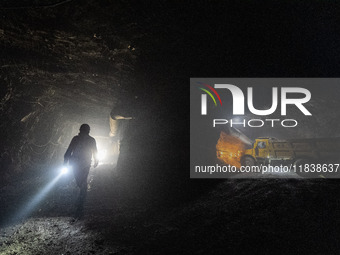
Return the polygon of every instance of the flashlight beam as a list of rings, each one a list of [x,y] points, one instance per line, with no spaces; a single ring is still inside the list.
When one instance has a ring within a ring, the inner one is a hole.
[[[62,172],[57,176],[49,183],[37,194],[33,198],[32,200],[31,200],[24,206],[19,211],[12,219],[12,221],[17,221],[22,219],[26,217],[30,214],[32,213],[32,212],[39,204],[44,198],[52,189],[63,174]]]

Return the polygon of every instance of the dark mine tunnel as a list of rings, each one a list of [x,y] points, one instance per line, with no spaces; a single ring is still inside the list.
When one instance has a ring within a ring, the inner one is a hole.
[[[217,164],[216,148],[221,132],[246,136],[250,144],[260,137],[274,137],[278,139],[302,139],[331,137],[334,144],[340,136],[340,80],[334,80],[331,85],[306,84],[313,97],[304,106],[312,112],[312,116],[303,116],[300,108],[289,107],[287,119],[299,119],[299,126],[293,128],[277,127],[253,128],[238,126],[237,130],[217,128],[210,132],[210,126],[192,127],[190,78],[200,77],[265,78],[334,78],[340,76],[339,2],[319,1],[298,2],[278,1],[267,3],[256,1],[192,1],[82,0],[26,0],[16,1],[2,0],[0,4],[0,86],[1,90],[0,121],[0,255],[33,254],[340,254],[340,188],[338,179],[306,178],[292,174],[271,178],[191,178],[190,165],[191,145],[198,150],[193,160]],[[71,161],[64,165],[64,155],[73,137],[78,135],[80,126],[85,123],[90,126],[89,135],[95,139],[97,151],[91,147],[93,160],[85,186],[78,187],[72,171],[62,172],[63,167],[71,168]],[[271,98],[271,86],[286,87],[279,80],[278,84],[259,86],[254,93],[254,107],[267,109],[272,104],[263,97]],[[230,108],[233,101],[228,96],[221,96],[221,101]],[[246,109],[244,116],[246,120],[260,118]],[[270,118],[280,119],[282,104]],[[218,117],[222,108],[207,108]],[[79,200],[82,206],[82,214],[77,214]],[[97,167],[92,166],[97,158],[99,162]],[[80,200],[83,187],[86,195]],[[233,119],[231,113],[223,118]],[[194,137],[190,128],[196,128]],[[246,93],[246,84],[241,90]]]

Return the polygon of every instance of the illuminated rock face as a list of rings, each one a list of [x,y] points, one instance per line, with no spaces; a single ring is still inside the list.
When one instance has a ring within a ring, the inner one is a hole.
[[[91,134],[98,136],[108,136],[109,132],[108,120],[110,111],[122,92],[130,93],[134,78],[132,71],[136,61],[135,52],[129,49],[130,45],[126,39],[121,38],[119,32],[104,36],[102,29],[98,29],[94,23],[93,16],[89,17],[89,23],[78,20],[83,14],[84,9],[91,8],[91,2],[80,6],[69,4],[60,9],[51,9],[40,16],[38,10],[31,12],[25,9],[18,16],[18,10],[14,9],[3,13],[3,25],[0,31],[0,42],[2,53],[0,76],[1,88],[1,100],[0,119],[1,130],[0,161],[1,167],[0,171],[7,175],[14,171],[20,172],[26,169],[42,168],[48,165],[59,163],[65,150],[72,137],[77,134],[80,124],[89,123],[92,129]],[[126,24],[119,24],[122,30]]]
[[[0,134],[0,171],[3,177],[0,182],[4,182],[15,174],[49,169],[50,166],[60,164],[66,148],[82,123],[88,123],[91,127],[91,135],[98,138],[98,143],[108,143],[110,130],[109,118],[111,111],[122,97],[138,98],[138,103],[132,105],[126,101],[124,107],[133,109],[133,119],[127,129],[120,150],[119,168],[117,172],[128,181],[132,180],[134,184],[144,183],[151,176],[155,176],[154,180],[170,176],[185,176],[186,172],[177,170],[181,167],[177,162],[185,162],[187,146],[186,129],[180,115],[186,112],[185,93],[178,94],[173,88],[176,73],[166,69],[167,65],[177,65],[176,57],[164,51],[162,40],[156,43],[158,36],[152,34],[154,25],[150,23],[141,30],[136,21],[147,22],[137,16],[131,19],[131,9],[123,3],[111,3],[104,8],[93,1],[86,1],[81,4],[72,1],[57,8],[47,8],[45,13],[38,9],[22,9],[0,10],[3,25],[0,30],[1,64],[0,74],[1,92],[0,124],[2,132]],[[164,185],[157,181],[156,185]],[[173,167],[174,161],[177,166]]]

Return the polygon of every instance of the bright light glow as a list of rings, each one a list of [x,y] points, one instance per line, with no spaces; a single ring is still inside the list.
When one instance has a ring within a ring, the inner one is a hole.
[[[66,167],[62,167],[61,170],[61,174],[65,174],[69,172],[67,171],[70,170]]]
[[[107,152],[106,150],[99,150],[97,156],[98,154],[98,159],[101,160],[105,159]]]
[[[240,168],[241,166],[240,162],[240,158],[242,154],[238,153],[244,151],[246,146],[240,138],[235,136],[232,134],[228,134],[224,132],[220,132],[220,137],[217,143],[216,148],[217,151],[223,151],[223,153],[217,154],[218,159],[222,160],[224,163]]]

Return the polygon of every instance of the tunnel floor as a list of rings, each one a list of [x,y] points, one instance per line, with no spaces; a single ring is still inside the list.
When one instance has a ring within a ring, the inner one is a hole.
[[[16,222],[12,222],[1,228],[0,235],[0,254],[172,254],[223,254],[227,252],[249,254],[246,247],[251,247],[251,254],[295,254],[301,250],[309,254],[336,254],[339,250],[339,205],[337,197],[340,191],[336,182],[327,180],[281,179],[261,179],[227,180],[219,184],[208,193],[185,203],[180,203],[175,206],[158,206],[157,203],[147,202],[136,195],[133,199],[125,200],[119,185],[114,166],[110,165],[103,165],[91,170],[89,177],[89,189],[83,219],[73,221],[74,202],[77,192],[72,178],[61,179],[28,217]],[[2,220],[7,219],[21,208],[24,200],[22,194],[33,195],[45,180],[41,177],[2,187],[0,195],[2,206]],[[327,205],[321,208],[320,203]]]

